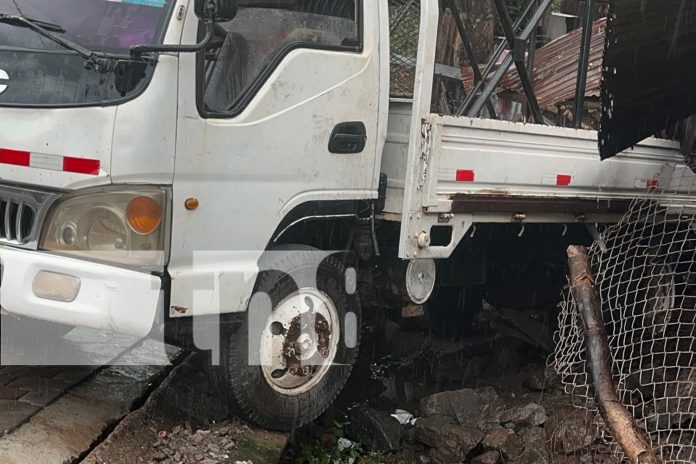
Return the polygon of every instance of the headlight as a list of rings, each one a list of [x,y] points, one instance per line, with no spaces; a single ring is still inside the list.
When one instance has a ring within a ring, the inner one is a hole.
[[[150,267],[162,267],[165,259],[165,208],[168,196],[162,189],[146,189],[85,193],[67,197],[53,206],[44,225],[40,247],[45,250],[63,252],[102,261],[108,261],[128,265]]]

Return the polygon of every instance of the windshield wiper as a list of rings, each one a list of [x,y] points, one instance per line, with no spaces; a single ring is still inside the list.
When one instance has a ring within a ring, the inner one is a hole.
[[[120,60],[132,61],[135,59],[127,55],[122,56],[110,54],[104,52],[92,50],[56,34],[67,32],[59,25],[41,21],[33,20],[22,15],[0,14],[0,23],[11,24],[16,26],[29,28],[67,49],[72,50],[85,59],[85,68],[102,73],[107,73],[113,71]],[[140,60],[150,61],[153,59],[144,59],[141,56]]]
[[[36,25],[48,31],[56,33],[65,33],[66,31],[62,26],[52,23],[34,19],[30,18],[23,18],[27,21]],[[16,15],[1,14],[0,17],[0,22],[11,24],[22,27],[30,27]]]

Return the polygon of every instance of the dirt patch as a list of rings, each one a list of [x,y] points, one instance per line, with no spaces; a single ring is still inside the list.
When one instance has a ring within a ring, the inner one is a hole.
[[[129,464],[138,463],[189,464],[217,464],[243,462],[258,464],[277,462],[287,442],[287,435],[262,430],[239,421],[226,421],[230,415],[225,405],[212,392],[207,376],[202,367],[204,363],[203,355],[191,355],[177,367],[141,408],[124,419],[108,438],[81,462],[88,464]]]

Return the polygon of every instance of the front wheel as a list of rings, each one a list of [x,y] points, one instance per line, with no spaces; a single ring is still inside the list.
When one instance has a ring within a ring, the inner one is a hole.
[[[241,325],[222,334],[221,361],[216,382],[245,418],[265,427],[278,430],[290,430],[313,421],[329,407],[346,383],[357,355],[360,335],[360,304],[354,288],[354,273],[348,272],[338,257],[326,255],[322,252],[303,249],[272,252],[262,267],[275,270],[263,272],[259,278],[256,291],[244,321]]]

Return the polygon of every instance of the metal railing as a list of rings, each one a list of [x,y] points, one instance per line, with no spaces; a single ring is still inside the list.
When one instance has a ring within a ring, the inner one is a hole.
[[[545,120],[536,95],[533,82],[534,59],[537,48],[537,31],[540,23],[551,7],[553,0],[529,0],[514,21],[510,18],[509,9],[504,0],[492,0],[500,27],[504,36],[491,55],[482,70],[474,56],[474,47],[467,31],[466,19],[459,10],[456,0],[440,0],[441,11],[450,10],[465,57],[473,75],[473,86],[452,109],[451,113],[458,116],[480,117],[485,110],[489,118],[498,119],[493,101],[494,96],[513,65],[521,84],[529,117],[538,124],[544,124]],[[391,64],[391,92],[393,97],[412,98],[417,55],[420,0],[390,0]],[[594,14],[598,0],[586,0],[585,13],[582,22],[582,34],[574,106],[574,126],[580,127],[583,118]]]

